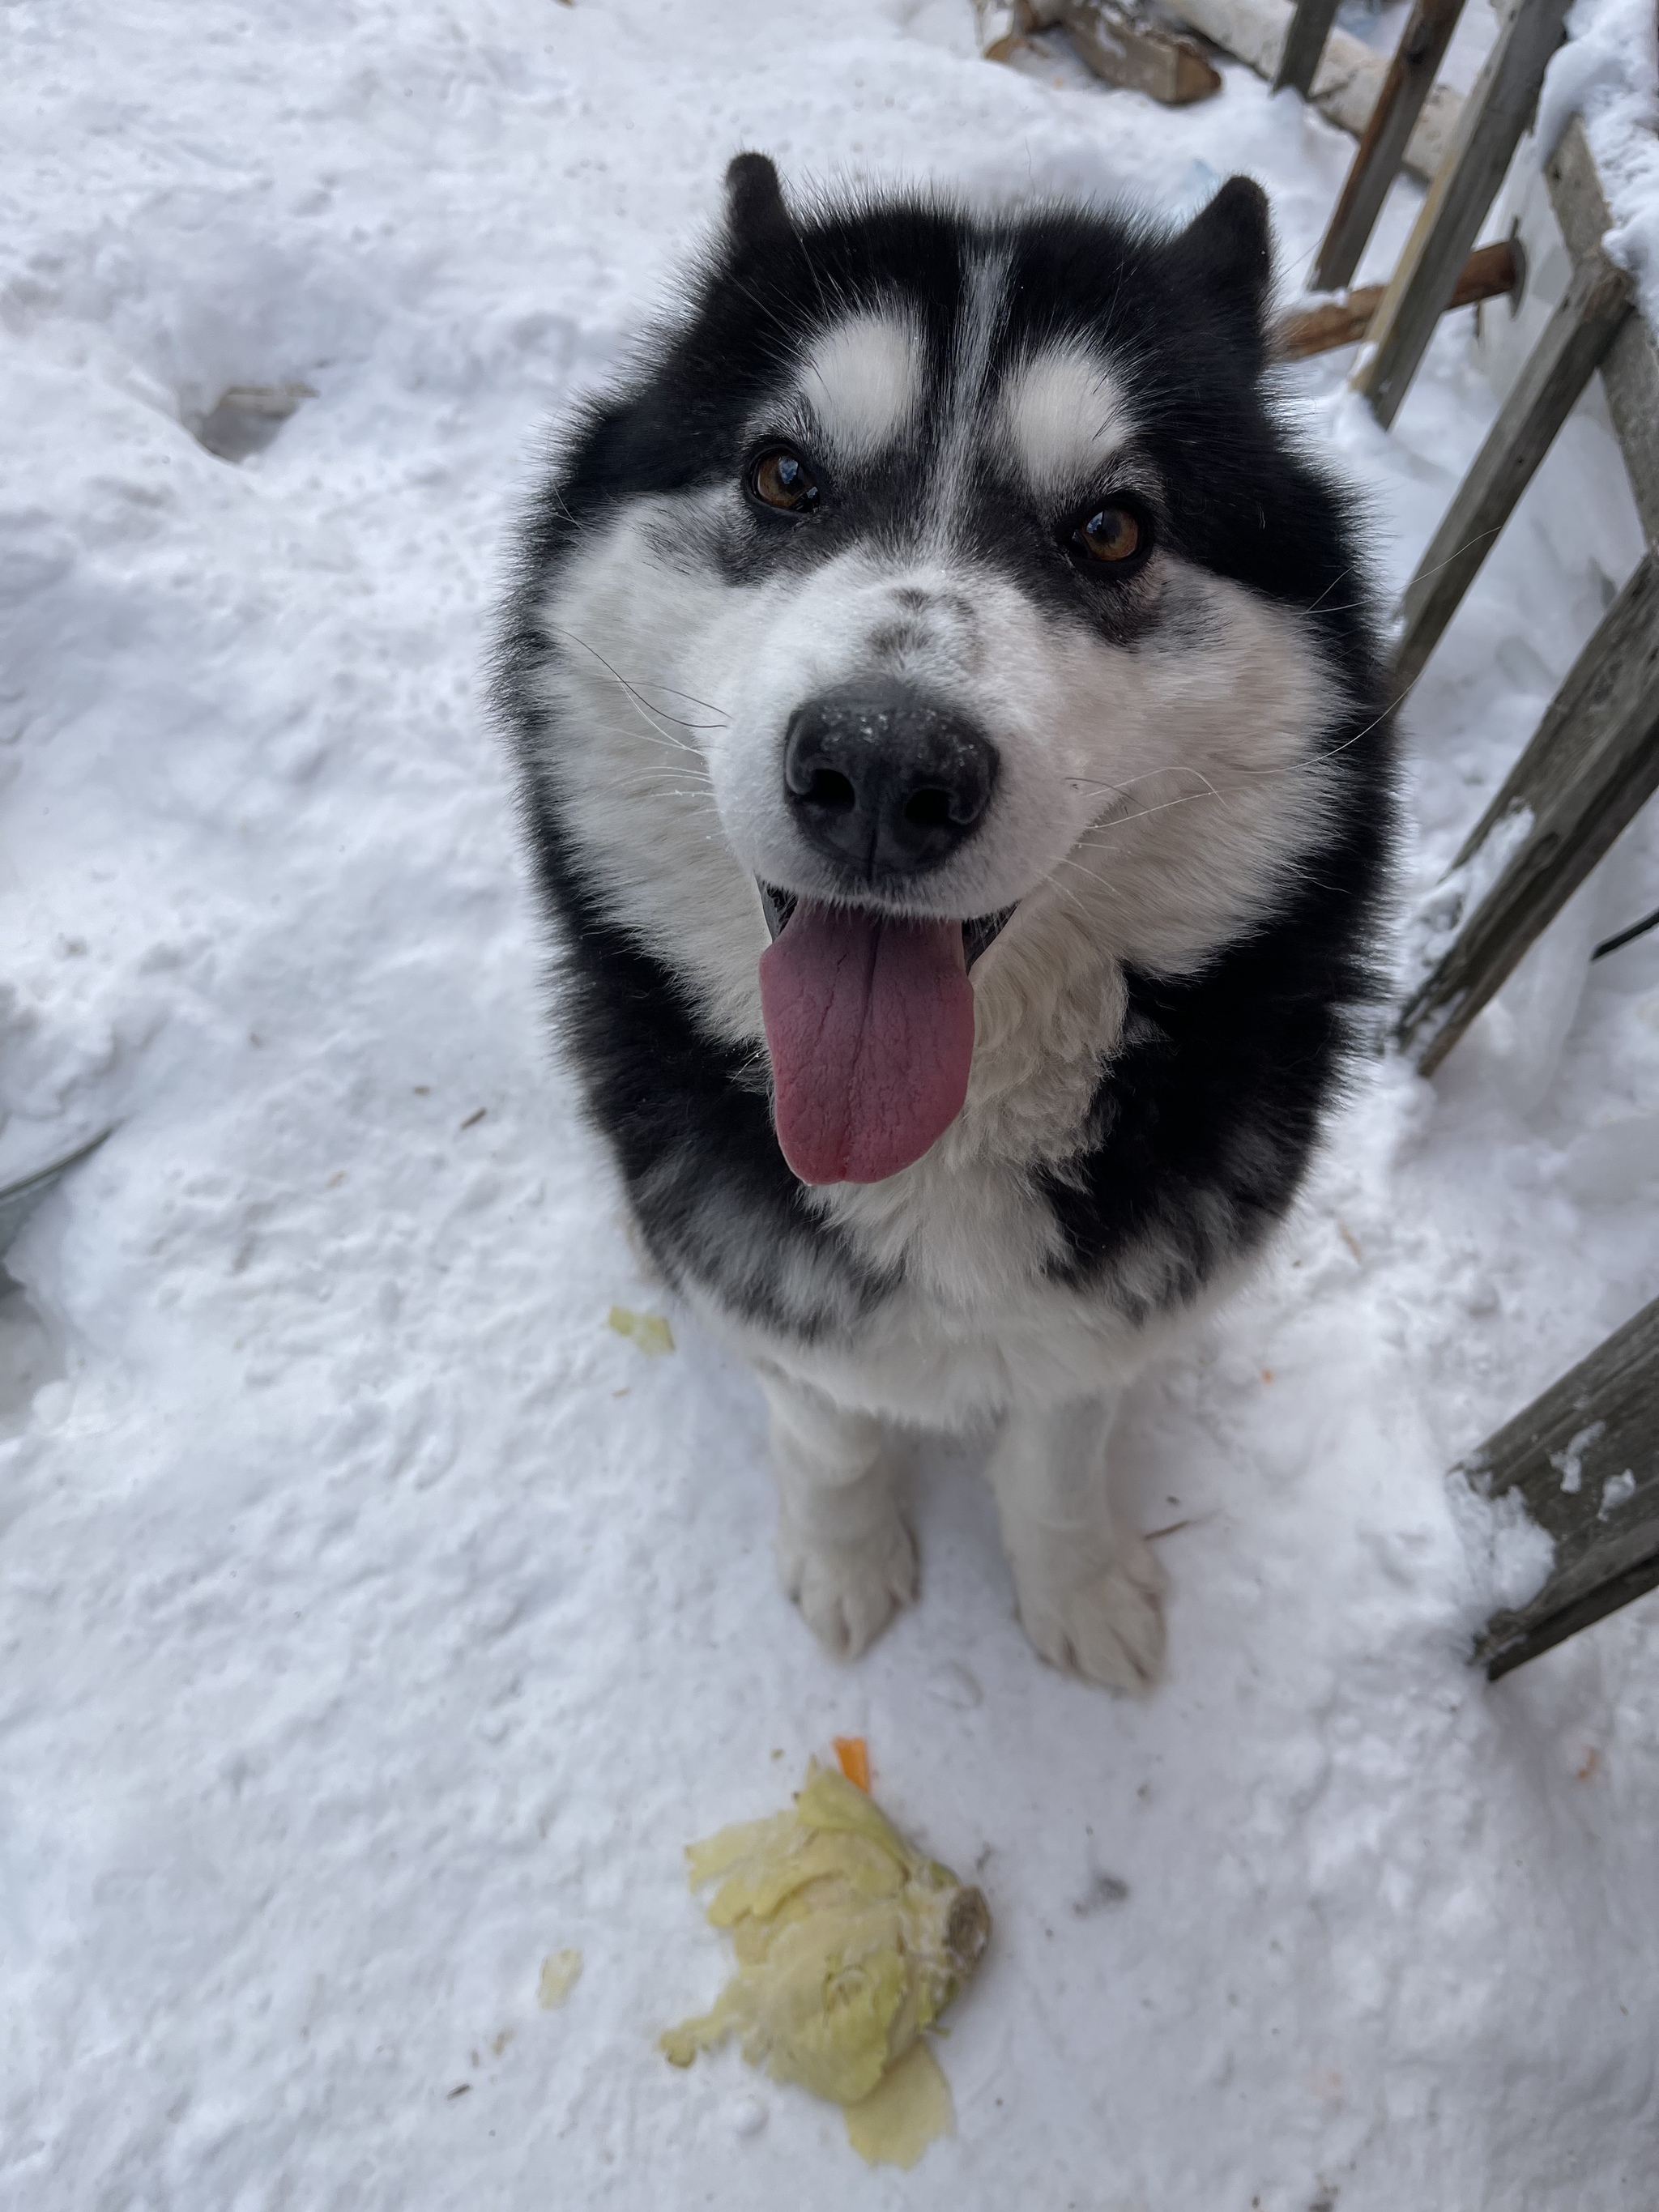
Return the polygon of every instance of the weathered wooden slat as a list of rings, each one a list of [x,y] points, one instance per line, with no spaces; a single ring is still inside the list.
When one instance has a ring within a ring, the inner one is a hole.
[[[1460,853],[1440,894],[1454,908],[1445,921],[1456,933],[1400,1018],[1396,1036],[1425,1074],[1437,1066],[1659,783],[1659,553],[1644,558],[1571,669],[1516,766]]]
[[[1659,546],[1659,343],[1640,313],[1628,316],[1601,362],[1601,378],[1609,410],[1630,480],[1638,518],[1650,546]]]
[[[1310,307],[1287,311],[1273,328],[1273,350],[1279,359],[1300,359],[1362,340],[1383,294],[1382,285],[1358,287],[1337,300]],[[1509,293],[1515,289],[1518,274],[1517,257],[1506,241],[1476,249],[1468,258],[1446,311]]]
[[[1389,190],[1401,167],[1407,143],[1462,14],[1465,0],[1416,0],[1335,207],[1315,264],[1311,289],[1320,291],[1339,290],[1351,283]]]
[[[1291,0],[1165,0],[1171,13],[1268,80],[1276,73],[1293,14]],[[1310,102],[1332,121],[1357,137],[1364,134],[1388,72],[1388,61],[1339,26],[1331,31],[1310,88]],[[1460,95],[1443,83],[1432,88],[1408,142],[1403,166],[1426,182],[1437,172],[1454,136],[1464,105]]]
[[[1601,364],[1603,388],[1630,478],[1638,515],[1650,545],[1659,544],[1659,343],[1640,313],[1634,313],[1623,324]],[[1573,117],[1544,167],[1552,204],[1570,253],[1577,262],[1597,247],[1612,222],[1580,118]]]
[[[1556,1555],[1548,1580],[1527,1605],[1493,1614],[1470,1656],[1495,1679],[1659,1583],[1659,1300],[1655,1300],[1452,1472],[1490,1500],[1518,1491],[1529,1518],[1553,1540]]]
[[[1458,130],[1431,187],[1380,307],[1368,347],[1350,381],[1368,398],[1378,422],[1386,428],[1394,420],[1534,107],[1546,67],[1560,40],[1569,0],[1521,0],[1503,27],[1460,117]]]
[[[1552,205],[1570,255],[1576,261],[1600,246],[1612,220],[1580,116],[1571,118],[1544,168]]]
[[[1297,0],[1272,82],[1272,90],[1291,89],[1304,100],[1308,97],[1337,12],[1339,0]]]
[[[1631,308],[1632,281],[1595,246],[1579,260],[1567,292],[1525,363],[1402,597],[1403,629],[1395,661],[1395,686],[1402,692],[1416,679],[1557,434]]]

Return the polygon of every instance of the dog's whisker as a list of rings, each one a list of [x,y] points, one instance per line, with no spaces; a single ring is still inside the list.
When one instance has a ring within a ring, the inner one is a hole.
[[[1087,922],[1093,926],[1098,919],[1077,891],[1060,880],[1060,871],[1068,868],[1081,870],[1076,861],[1068,856],[1057,863],[1054,868],[1042,879],[1043,884],[1067,901]]]
[[[1174,808],[1197,801],[1213,795],[1206,793],[1194,793],[1153,807],[1139,810],[1132,814],[1105,820],[1096,825],[1094,830],[1079,840],[1072,848],[1073,852],[1105,850],[1109,833]]]
[[[650,725],[658,742],[689,758],[699,760],[702,757],[698,749],[665,728],[648,705],[625,680],[613,675],[613,679],[641,717]],[[631,742],[640,739],[641,733],[634,725],[610,726],[616,735],[625,737]]]
[[[630,724],[621,726],[604,720],[597,725],[631,744],[637,744],[655,747],[675,755],[684,772],[708,775],[707,765],[695,749],[670,735],[659,732],[649,735]]]
[[[1501,524],[1493,528],[1475,533],[1457,548],[1443,562],[1416,577],[1412,580],[1425,582],[1459,560],[1476,545],[1484,540],[1495,537],[1502,527]]]
[[[1236,771],[1239,778],[1257,783],[1315,774],[1359,743],[1386,720],[1408,696],[1413,685],[1407,686],[1366,722],[1336,745],[1316,749],[1304,759],[1267,766],[1240,765]],[[1200,776],[1204,790],[1182,794],[1126,816],[1106,815],[1095,827],[1108,831],[1206,796],[1214,799],[1225,808],[1226,798],[1193,763],[1172,763],[1169,766]]]
[[[661,795],[690,799],[702,802],[713,800],[712,787],[708,785],[686,787],[664,781],[662,776],[647,772],[628,778],[626,788],[632,793],[648,791]]]
[[[677,687],[662,684],[656,684],[651,688],[665,692],[669,696],[686,699],[717,718],[714,725],[687,725],[687,726],[727,726],[731,718],[714,704]]]
[[[1223,794],[1207,778],[1203,778],[1205,787],[1201,790],[1183,793],[1125,815],[1109,814],[1100,819],[1085,838],[1079,840],[1073,850],[1091,849],[1091,841],[1103,833],[1126,827],[1132,823],[1206,798],[1212,799],[1225,810],[1226,801]],[[1094,844],[1092,849],[1100,849],[1100,844]]]
[[[1303,611],[1310,613],[1318,610],[1327,597],[1352,572],[1351,568],[1344,568],[1334,575],[1315,600],[1310,603]],[[1340,611],[1344,610],[1337,609],[1328,611]]]
[[[1171,775],[1194,775],[1207,785],[1208,781],[1204,773],[1194,762],[1172,761],[1139,771],[1134,775],[1121,780],[1099,779],[1056,773],[1053,780],[1079,790],[1099,790],[1120,796],[1126,794],[1138,785],[1158,776]]]
[[[717,708],[708,708],[718,718],[712,723],[697,723],[667,713],[665,709],[653,709],[639,686],[627,678],[590,642],[575,633],[550,623],[545,625],[550,634],[568,639],[590,654],[609,675],[654,723],[658,717],[691,730],[725,727],[729,718],[720,715]],[[653,685],[653,689],[668,690],[672,696],[689,697],[692,695],[675,691],[673,687]],[[708,702],[693,702],[705,706]]]

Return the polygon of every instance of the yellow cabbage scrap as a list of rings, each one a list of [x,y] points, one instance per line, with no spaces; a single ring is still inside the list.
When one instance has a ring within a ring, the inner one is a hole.
[[[631,1340],[641,1352],[651,1357],[671,1352],[676,1348],[668,1321],[660,1315],[638,1311],[618,1305],[611,1305],[607,1315],[607,1325],[617,1333]]]
[[[726,1828],[687,1851],[692,1887],[719,1882],[705,1915],[732,1935],[738,1969],[710,2011],[665,2033],[660,2047],[678,2066],[737,2033],[746,2060],[848,2109],[848,2134],[865,2156],[908,2164],[951,2122],[948,2087],[919,2036],[935,2021],[975,1968],[990,1935],[990,1917],[983,1894],[910,1846],[865,1793],[813,1762],[791,1812]]]
[[[545,2010],[562,2007],[581,1975],[584,1963],[581,1951],[566,1948],[549,1955],[542,1961],[538,1988],[538,2004]]]
[[[915,2165],[931,2142],[954,2130],[954,2114],[950,2088],[928,2041],[918,2040],[895,2063],[871,2095],[845,2110],[844,2119],[850,2144],[869,2164],[890,2163],[908,2169]]]

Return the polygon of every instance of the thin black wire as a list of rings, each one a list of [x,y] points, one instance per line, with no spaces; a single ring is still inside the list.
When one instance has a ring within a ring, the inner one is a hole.
[[[1596,945],[1591,955],[1591,962],[1595,961],[1628,944],[1659,926],[1659,908],[1646,917]]]

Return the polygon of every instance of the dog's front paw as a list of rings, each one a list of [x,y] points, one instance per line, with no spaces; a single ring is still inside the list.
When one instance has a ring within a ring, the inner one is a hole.
[[[1034,1648],[1050,1664],[1103,1686],[1144,1694],[1155,1686],[1164,1672],[1166,1634],[1161,1604],[1168,1578],[1146,1540],[1136,1534],[1118,1539],[1109,1552],[1069,1543],[1061,1536],[1044,1531],[1018,1547],[1012,1558],[1020,1620]]]
[[[777,1543],[780,1574],[784,1588],[826,1651],[835,1657],[855,1658],[876,1638],[898,1607],[915,1597],[917,1585],[917,1558],[914,1540],[896,1510],[890,1510],[874,1529],[850,1541],[830,1541],[804,1531],[787,1518],[781,1522]]]

